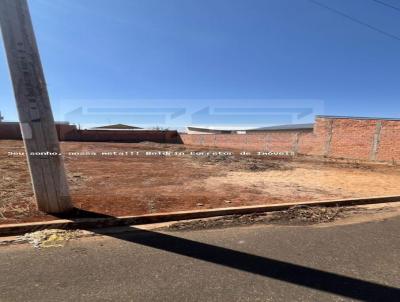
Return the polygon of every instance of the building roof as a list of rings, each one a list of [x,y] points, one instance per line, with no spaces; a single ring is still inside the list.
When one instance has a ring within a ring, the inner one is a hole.
[[[216,129],[212,128],[198,127],[188,126],[187,129],[189,131],[201,132],[208,133],[229,133],[237,131],[238,130],[222,129]]]
[[[200,127],[196,127],[188,126],[186,130],[190,131],[208,133],[235,133],[243,131],[244,132],[268,131],[273,131],[294,130],[313,130],[315,124],[311,123],[306,123],[308,124],[295,124],[281,125],[264,127],[248,129],[219,129]]]
[[[246,130],[248,131],[270,131],[289,130],[312,130],[314,126],[314,123],[308,123],[304,124],[292,124],[282,125],[263,127],[251,129]]]
[[[108,130],[128,130],[143,129],[139,127],[122,124],[111,124],[113,125],[108,125],[96,127],[95,127],[91,129]]]

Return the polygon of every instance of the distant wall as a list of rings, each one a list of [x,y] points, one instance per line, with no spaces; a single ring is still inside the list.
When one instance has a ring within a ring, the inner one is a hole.
[[[17,123],[1,122],[0,125],[0,137],[1,139],[18,140],[22,139],[20,128],[19,124]]]
[[[255,132],[244,134],[179,134],[175,131],[141,130],[78,130],[75,125],[61,124],[56,124],[59,140],[74,141],[129,142],[136,142],[149,141],[163,143],[181,143],[189,145],[199,145],[203,146],[254,151],[293,152],[297,154],[372,161],[395,162],[400,163],[400,120],[330,117],[316,117],[314,129],[291,130]],[[0,124],[0,139],[22,139],[18,123],[4,123]]]
[[[64,141],[83,141],[92,142],[96,141],[103,142],[136,142],[149,141],[161,143],[181,143],[180,138],[177,131],[167,130],[169,131],[149,130],[78,130],[75,125],[63,124],[56,124],[56,128],[59,140]],[[0,125],[0,139],[22,140],[22,138],[19,123],[13,122],[2,122]]]
[[[22,140],[22,136],[19,123],[15,122],[1,122],[0,125],[0,139],[18,140]],[[62,140],[69,133],[76,131],[76,126],[67,124],[56,124],[56,129],[59,139]]]
[[[296,148],[298,132],[292,131],[273,131],[266,133],[233,134],[180,134],[182,142],[189,145],[198,145],[212,147],[228,148],[258,151],[291,151]]]
[[[170,131],[148,130],[76,130],[66,134],[63,138],[63,140],[68,141],[75,141],[98,142],[126,142],[135,143],[139,142],[148,141],[162,143],[181,143],[180,138],[177,131]]]
[[[356,118],[326,117],[316,117],[315,124],[313,130],[295,130],[271,131],[243,134],[181,134],[181,139],[184,144],[236,149],[247,150],[282,152],[292,152],[299,154],[329,157],[373,161],[381,161],[400,162],[400,120],[395,120]]]
[[[298,140],[299,136],[312,131],[273,131],[261,133],[237,134],[180,134],[181,139],[184,144],[193,145],[199,145],[211,147],[216,147],[258,151],[269,151],[278,152],[295,151],[298,147]]]

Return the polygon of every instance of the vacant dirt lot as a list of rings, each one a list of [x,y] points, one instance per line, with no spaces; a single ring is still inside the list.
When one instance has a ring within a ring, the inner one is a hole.
[[[237,152],[233,155],[207,155],[202,153],[195,156],[187,153],[214,151],[199,147],[146,143],[133,144],[123,143],[86,143],[64,142],[62,146],[74,205],[78,208],[108,215],[130,215],[185,210],[312,200],[388,195],[400,195],[400,168],[395,166],[324,162],[301,159],[263,157],[254,155],[241,157]],[[28,221],[45,220],[55,218],[37,211],[34,203],[25,156],[16,154],[10,156],[7,152],[24,152],[21,141],[0,141],[0,223],[10,223],[18,221]],[[185,153],[171,154],[164,154],[165,151]],[[101,152],[111,152],[106,155]]]

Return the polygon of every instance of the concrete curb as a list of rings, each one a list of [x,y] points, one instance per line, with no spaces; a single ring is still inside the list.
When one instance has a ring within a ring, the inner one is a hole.
[[[255,213],[269,212],[285,210],[295,206],[323,206],[327,207],[338,206],[347,206],[395,202],[400,202],[400,196],[379,196],[377,197],[316,201],[297,203],[285,203],[266,205],[236,207],[188,211],[182,211],[166,213],[141,215],[135,216],[126,216],[106,218],[81,218],[74,220],[64,219],[40,222],[9,224],[0,225],[0,236],[22,235],[26,233],[44,229],[50,229],[54,228],[61,229],[91,229],[105,227],[133,225],[157,223],[172,221],[195,219],[229,215],[241,215]]]

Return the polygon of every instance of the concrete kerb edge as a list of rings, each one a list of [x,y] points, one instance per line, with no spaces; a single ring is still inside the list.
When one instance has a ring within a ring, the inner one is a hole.
[[[19,235],[45,229],[92,229],[118,226],[139,225],[184,220],[196,219],[230,215],[242,215],[247,214],[269,212],[285,210],[295,206],[323,206],[327,207],[338,206],[349,206],[395,202],[400,202],[400,196],[380,196],[376,197],[314,201],[295,203],[285,203],[266,205],[248,206],[186,211],[181,211],[165,213],[130,216],[124,216],[109,218],[82,218],[74,220],[64,219],[40,222],[23,223],[13,224],[6,224],[0,225],[0,237]]]

